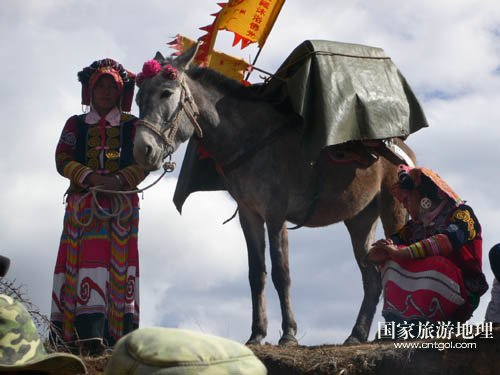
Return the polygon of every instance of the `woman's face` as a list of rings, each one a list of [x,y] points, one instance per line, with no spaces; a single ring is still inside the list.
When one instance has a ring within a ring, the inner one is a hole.
[[[120,94],[118,87],[115,81],[111,76],[106,74],[100,77],[97,81],[93,89],[93,99],[92,104],[98,113],[102,116],[106,115],[112,109],[119,104]]]
[[[402,201],[403,204],[408,211],[413,220],[418,220],[420,215],[420,202],[422,198],[421,194],[416,190],[412,190],[407,194],[404,197]]]

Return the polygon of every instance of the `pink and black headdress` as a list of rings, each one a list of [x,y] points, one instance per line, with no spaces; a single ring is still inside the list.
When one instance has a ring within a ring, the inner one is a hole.
[[[145,79],[150,78],[155,76],[161,72],[163,76],[167,79],[172,80],[176,80],[178,77],[178,72],[176,68],[169,64],[161,65],[157,60],[153,59],[145,62],[143,66],[142,70],[137,76],[136,82],[138,87],[139,87]]]
[[[78,72],[78,79],[82,84],[82,105],[90,105],[92,91],[96,83],[100,77],[106,74],[112,76],[117,86],[122,97],[121,106],[121,111],[130,112],[133,99],[135,84],[135,74],[125,69],[122,65],[110,58],[107,58],[95,61],[89,66]]]

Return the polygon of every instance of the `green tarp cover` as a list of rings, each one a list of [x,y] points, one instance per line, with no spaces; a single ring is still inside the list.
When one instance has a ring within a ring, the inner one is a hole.
[[[303,117],[305,128],[302,146],[307,156],[311,161],[316,160],[323,147],[344,143],[348,141],[382,139],[397,137],[405,137],[427,125],[424,113],[414,94],[404,78],[392,61],[380,48],[322,40],[308,40],[299,45],[284,62],[273,77],[262,89],[262,95],[275,102],[289,101],[294,111]],[[207,190],[224,190],[223,184],[216,172],[212,161],[198,161],[196,150],[199,141],[193,138],[189,142],[174,196],[174,202],[180,213],[185,200],[191,192]]]
[[[284,62],[266,87],[264,92],[290,101],[294,111],[303,117],[306,127],[302,146],[311,160],[315,160],[321,150],[327,146],[344,143],[348,141],[382,139],[407,136],[427,125],[424,113],[417,99],[405,79],[389,57],[380,48],[322,40],[308,40],[299,45]]]

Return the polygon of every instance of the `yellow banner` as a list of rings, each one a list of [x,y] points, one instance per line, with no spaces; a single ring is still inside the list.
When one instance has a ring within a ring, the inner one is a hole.
[[[240,81],[244,80],[244,73],[249,65],[245,60],[231,56],[227,54],[221,52],[213,51],[210,59],[209,68],[213,69],[226,76],[233,79]]]
[[[218,51],[211,51],[208,67],[230,78],[240,81],[244,80],[244,74],[249,65],[251,65],[244,60]],[[178,35],[174,41],[169,44],[181,53],[183,53],[197,42],[185,36]]]
[[[257,42],[260,48],[263,46],[269,33],[272,28],[285,0],[229,0],[228,4],[219,4],[223,7],[217,16],[216,23],[218,30],[226,30],[235,33],[234,46],[240,41],[243,42],[241,48],[245,48],[249,43]]]

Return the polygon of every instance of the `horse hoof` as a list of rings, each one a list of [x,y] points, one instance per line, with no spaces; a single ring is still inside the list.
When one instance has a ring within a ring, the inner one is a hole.
[[[356,337],[351,335],[345,340],[344,345],[353,345],[359,344],[363,343]]]
[[[297,346],[298,344],[298,340],[291,334],[284,334],[280,339],[279,341],[279,345],[282,346]]]
[[[261,342],[264,337],[259,335],[260,336],[253,337],[252,335],[246,343],[246,345],[261,345]]]
[[[250,340],[248,340],[245,345],[261,345],[261,341],[254,339]]]

